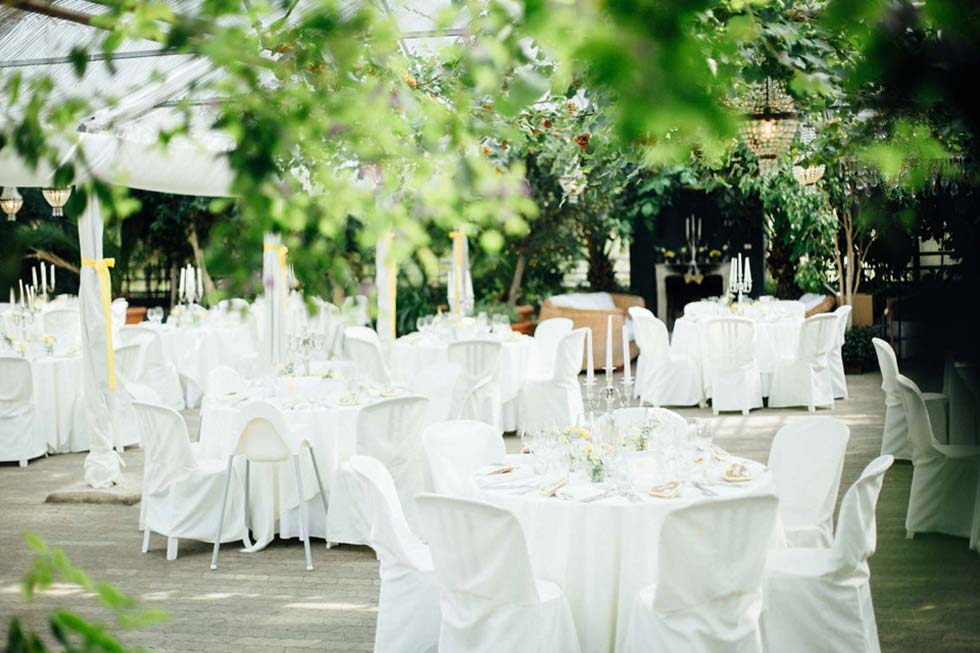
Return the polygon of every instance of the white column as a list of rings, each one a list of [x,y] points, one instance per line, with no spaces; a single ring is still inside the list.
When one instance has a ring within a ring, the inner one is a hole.
[[[375,279],[378,307],[376,329],[381,340],[385,342],[391,342],[395,340],[396,334],[396,306],[397,264],[392,249],[394,233],[386,231],[378,240],[376,247],[376,275]]]
[[[278,234],[267,233],[264,237],[263,254],[264,317],[263,342],[261,343],[262,359],[267,371],[274,373],[277,366],[285,360],[286,346],[286,323],[288,291],[284,266],[285,252]]]
[[[79,292],[83,356],[82,407],[85,417],[83,422],[89,429],[89,451],[84,464],[86,482],[94,488],[106,488],[120,480],[122,461],[113,448],[118,421],[113,416],[118,412],[115,408],[125,391],[120,386],[110,389],[109,352],[112,334],[105,329],[107,323],[97,270],[93,267],[82,265]],[[96,196],[90,192],[85,210],[78,220],[80,251],[82,259],[101,260],[103,255],[103,227],[100,204]]]

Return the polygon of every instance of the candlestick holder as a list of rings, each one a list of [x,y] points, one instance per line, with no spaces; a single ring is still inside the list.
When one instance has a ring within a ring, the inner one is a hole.
[[[602,398],[605,404],[606,410],[607,413],[611,413],[618,404],[620,400],[620,393],[613,383],[611,379],[609,379],[602,392]]]
[[[582,382],[583,390],[583,394],[587,411],[590,415],[595,411],[595,394],[596,382],[594,378],[590,379],[586,378],[586,380]]]
[[[633,398],[634,381],[624,378],[622,382],[623,389],[622,402],[622,407],[627,408],[631,407]]]

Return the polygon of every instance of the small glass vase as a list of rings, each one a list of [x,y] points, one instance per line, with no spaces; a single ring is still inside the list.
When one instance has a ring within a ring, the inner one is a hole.
[[[600,461],[591,463],[590,470],[590,478],[593,483],[600,483],[605,480],[606,472],[604,463]]]

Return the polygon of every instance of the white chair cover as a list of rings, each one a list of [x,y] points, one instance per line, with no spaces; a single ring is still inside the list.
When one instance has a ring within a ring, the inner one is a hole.
[[[522,527],[514,514],[502,508],[475,501],[425,494],[418,497],[418,504],[432,555],[439,587],[442,618],[439,641],[439,653],[471,653],[513,651],[576,653],[580,648],[568,603],[557,584],[535,580]]]
[[[240,373],[232,367],[222,365],[214,368],[209,372],[207,377],[208,395],[214,397],[220,397],[244,392],[246,388],[246,384]]]
[[[381,585],[374,648],[375,653],[419,653],[437,650],[440,624],[439,594],[430,554],[427,548],[410,529],[403,513],[393,481],[386,468],[376,459],[365,456],[353,456],[340,468],[340,474],[347,477],[347,486],[355,492],[362,522],[370,525],[366,535],[366,544],[375,550],[379,561]]]
[[[0,357],[0,461],[8,462],[15,461],[26,467],[28,460],[42,456],[47,452],[46,435],[39,429],[36,421],[33,394],[33,380],[31,366],[27,360],[10,357]]]
[[[448,360],[463,367],[468,387],[461,416],[468,419],[475,419],[486,422],[503,431],[502,402],[498,376],[502,346],[498,341],[477,339],[451,343],[447,349]]]
[[[534,341],[535,347],[532,351],[532,359],[529,368],[529,374],[536,377],[546,378],[551,376],[553,370],[555,354],[561,338],[571,332],[574,327],[573,320],[566,318],[550,318],[540,322],[534,330]]]
[[[912,449],[913,474],[906,520],[907,535],[911,537],[920,532],[936,532],[968,538],[980,529],[980,513],[977,509],[978,487],[980,480],[980,447],[945,445],[938,442],[934,434],[934,422],[940,422],[945,430],[945,407],[937,401],[931,405],[943,414],[934,419],[917,385],[900,373],[896,379],[905,410]]]
[[[128,306],[128,301],[124,298],[120,297],[113,300],[110,307],[111,315],[112,329],[114,333],[117,333],[120,328],[125,325]]]
[[[434,491],[441,494],[460,496],[471,494],[476,488],[470,476],[483,466],[503,461],[506,451],[505,443],[500,433],[490,425],[472,420],[456,420],[433,424],[422,432],[422,442],[426,456],[428,473]]]
[[[551,377],[542,379],[528,379],[521,389],[519,397],[519,429],[528,430],[553,425],[566,426],[576,424],[584,411],[581,389],[578,383],[578,376],[581,368],[586,340],[587,329],[582,328],[571,332],[562,337],[555,352],[555,360]]]
[[[774,369],[769,398],[769,407],[807,406],[812,413],[817,405],[834,407],[833,381],[828,357],[839,337],[839,318],[832,314],[820,314],[807,319],[800,328],[800,335],[797,353],[795,359],[779,361]]]
[[[458,418],[462,411],[467,387],[467,381],[462,367],[452,363],[434,363],[421,370],[414,380],[412,387],[417,394],[427,397],[429,401],[425,422],[426,425]]]
[[[638,380],[645,376],[647,365],[646,358],[643,353],[639,338],[637,334],[636,320],[638,316],[655,317],[654,313],[648,308],[639,306],[631,306],[627,310],[630,320],[634,340],[640,350],[635,363],[634,375],[637,381],[634,385],[633,394],[635,398],[640,398],[640,385]]]
[[[128,325],[120,328],[119,333],[120,344],[126,345],[139,342],[144,345],[142,365],[138,376],[132,380],[151,388],[159,398],[161,404],[178,411],[185,409],[184,393],[178,372],[165,356],[162,340],[158,332],[146,327],[135,325]]]
[[[384,385],[390,385],[392,381],[390,372],[385,361],[380,339],[375,331],[369,327],[359,326],[345,327],[344,333],[347,348],[358,369],[365,374],[370,381]]]
[[[760,373],[756,362],[755,349],[756,327],[752,320],[741,318],[716,318],[707,321],[703,330],[702,356],[703,376],[706,393],[712,400],[712,410],[716,415],[721,411],[738,410],[747,415],[750,409],[762,407],[762,387]]]
[[[748,498],[722,499],[691,505],[668,513],[662,525],[659,545],[658,582],[638,593],[631,611],[625,650],[631,653],[655,651],[690,651],[728,653],[735,651],[745,653],[762,651],[759,618],[762,600],[761,587],[768,545],[772,542],[778,502],[774,496],[757,496]]]
[[[828,417],[814,417],[782,427],[776,434],[771,447],[768,464],[772,474],[776,494],[780,501],[780,513],[787,540],[792,547],[829,547],[833,538],[833,514],[842,474],[844,457],[850,433],[844,422]]]
[[[637,363],[636,390],[642,402],[651,404],[656,407],[663,406],[689,406],[702,403],[701,373],[697,363],[689,356],[671,354],[667,326],[646,309],[641,309],[633,313],[634,332],[642,363]]]
[[[714,317],[720,315],[722,311],[722,307],[716,302],[704,301],[699,301],[686,304],[684,308],[684,316],[697,319]]]
[[[807,308],[805,304],[801,301],[795,300],[777,300],[771,304],[775,313],[784,318],[804,319]]]
[[[980,444],[980,422],[977,417],[980,404],[980,379],[977,372],[977,366],[974,362],[958,361],[948,356],[945,366],[943,392],[949,399],[949,435],[948,444],[969,445]]]
[[[222,461],[197,461],[193,455],[186,426],[180,414],[167,407],[136,402],[132,405],[140,421],[143,436],[144,466],[142,493],[142,517],[145,523],[145,529],[174,539],[185,538],[214,543],[220,517],[222,493],[225,477]],[[233,471],[233,489],[229,491],[221,542],[227,542],[246,539],[245,504],[238,474]],[[168,542],[168,559],[176,558],[176,546]]]
[[[904,406],[897,383],[897,377],[899,370],[895,353],[891,346],[884,340],[873,337],[872,342],[875,348],[882,379],[881,388],[885,395],[885,420],[881,448],[881,455],[889,454],[900,460],[912,460],[912,449],[909,437]]]
[[[43,328],[45,335],[50,335],[55,337],[57,344],[66,348],[73,348],[81,345],[81,322],[80,313],[77,308],[55,308],[43,313]]]
[[[847,399],[848,395],[846,379],[842,358],[842,349],[845,339],[845,334],[850,322],[852,310],[851,305],[842,305],[832,313],[838,317],[838,337],[828,356],[834,398]]]
[[[762,626],[766,651],[804,651],[816,653],[878,653],[880,649],[869,584],[870,573],[867,561],[876,548],[876,506],[884,475],[894,458],[886,454],[872,461],[844,496],[840,510],[837,530],[832,546],[827,549],[789,549],[770,553],[765,574]]]

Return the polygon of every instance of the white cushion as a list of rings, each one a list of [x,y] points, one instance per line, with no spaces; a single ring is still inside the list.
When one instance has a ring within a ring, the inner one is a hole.
[[[553,296],[549,300],[552,304],[559,307],[579,309],[608,310],[615,310],[616,306],[611,295],[606,292],[599,292],[597,293],[570,293],[562,295]]]

